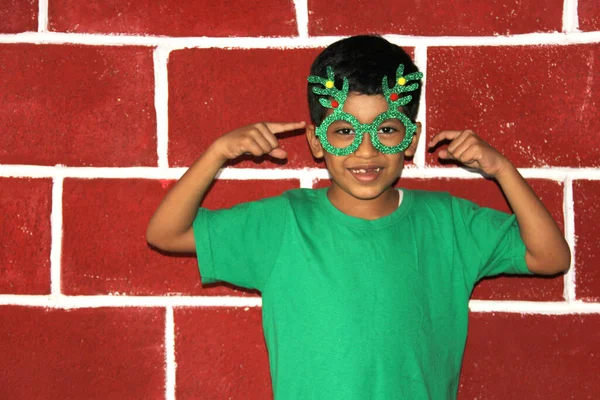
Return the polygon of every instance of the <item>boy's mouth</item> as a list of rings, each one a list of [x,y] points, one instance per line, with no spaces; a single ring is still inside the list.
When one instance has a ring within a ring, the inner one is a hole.
[[[361,174],[370,173],[375,173],[379,172],[382,168],[380,167],[376,167],[378,168],[352,168],[349,170],[353,173],[363,173]]]
[[[383,167],[375,166],[357,166],[359,167],[349,168],[348,169],[354,178],[361,182],[370,182],[376,180],[380,173],[383,169]]]

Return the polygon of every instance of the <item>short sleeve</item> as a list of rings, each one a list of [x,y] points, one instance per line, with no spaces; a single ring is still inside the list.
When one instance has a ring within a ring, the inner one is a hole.
[[[457,245],[461,254],[467,255],[463,258],[469,262],[465,267],[473,283],[485,277],[501,274],[531,274],[527,267],[525,257],[526,249],[521,237],[518,224],[515,216],[496,210],[479,206],[469,201],[453,197],[453,211],[457,233]]]
[[[200,208],[194,221],[193,226],[197,258],[201,276],[203,283],[212,283],[218,281],[223,281],[245,288],[263,290],[279,253],[282,241],[289,201],[283,195],[254,202],[244,203],[231,208],[213,211]]]

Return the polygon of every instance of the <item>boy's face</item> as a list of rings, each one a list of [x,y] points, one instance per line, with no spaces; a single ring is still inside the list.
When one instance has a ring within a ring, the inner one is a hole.
[[[347,199],[368,200],[375,199],[388,190],[399,175],[403,167],[405,155],[412,156],[415,152],[421,128],[421,124],[417,122],[417,130],[408,149],[404,153],[392,154],[383,154],[374,147],[368,135],[363,138],[362,142],[355,152],[346,156],[336,156],[324,151],[319,139],[315,134],[315,127],[310,125],[307,129],[307,137],[313,155],[317,158],[324,158],[328,170],[332,179],[332,184],[329,195],[332,200],[334,196],[339,200]],[[366,95],[350,92],[344,104],[344,111],[352,115],[362,124],[371,124],[377,116],[388,110],[388,104],[383,95]],[[352,126],[343,120],[331,124],[327,132],[332,138],[336,135],[352,135]],[[392,120],[381,124],[380,132],[387,132],[398,130],[403,136],[403,125],[396,120]]]

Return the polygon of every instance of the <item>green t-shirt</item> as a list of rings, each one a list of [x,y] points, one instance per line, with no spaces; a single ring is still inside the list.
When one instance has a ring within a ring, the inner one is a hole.
[[[278,196],[217,211],[199,210],[194,226],[198,260],[203,283],[222,281],[262,291],[264,333],[268,350],[275,399],[379,400],[390,399],[452,399],[456,397],[461,363],[467,333],[468,301],[474,284],[482,277],[503,273],[526,274],[525,249],[514,217],[440,192],[404,190],[402,203],[391,215],[375,220],[365,220],[343,214],[329,202],[325,189],[296,189]]]

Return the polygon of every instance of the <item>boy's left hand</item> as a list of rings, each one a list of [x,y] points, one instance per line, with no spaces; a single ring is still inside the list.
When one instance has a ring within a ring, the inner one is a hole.
[[[478,136],[471,130],[458,131],[452,130],[445,130],[435,135],[428,144],[428,148],[432,148],[443,140],[451,140],[447,149],[442,149],[439,153],[439,157],[443,159],[455,160],[469,167],[478,169],[487,175],[495,177],[511,163],[508,159]]]

